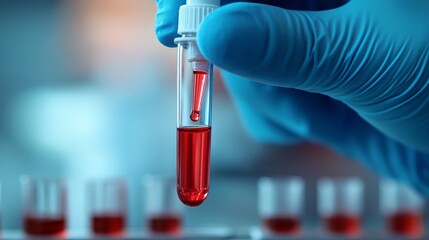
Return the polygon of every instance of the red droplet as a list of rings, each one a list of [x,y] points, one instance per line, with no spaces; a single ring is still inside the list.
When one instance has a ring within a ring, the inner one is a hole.
[[[200,113],[197,111],[192,111],[190,116],[191,120],[195,122],[199,121],[200,117]]]

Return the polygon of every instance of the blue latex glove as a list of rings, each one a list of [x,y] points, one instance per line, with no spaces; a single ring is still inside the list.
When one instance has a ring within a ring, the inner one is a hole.
[[[251,3],[233,3],[220,8],[207,17],[198,33],[198,43],[204,55],[216,65],[223,69],[227,85],[233,95],[246,127],[254,137],[266,142],[286,143],[303,139],[326,144],[344,155],[362,162],[380,173],[411,184],[429,196],[429,6],[429,2],[425,0],[406,1],[402,0],[353,0],[338,8],[324,11],[293,11],[273,6]],[[161,42],[170,47],[176,34],[178,7],[183,1],[158,0],[158,10],[156,32]]]

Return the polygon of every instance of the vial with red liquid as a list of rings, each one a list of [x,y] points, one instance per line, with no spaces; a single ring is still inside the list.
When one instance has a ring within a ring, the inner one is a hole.
[[[21,180],[22,191],[23,195],[23,225],[24,231],[27,235],[37,237],[64,237],[66,232],[66,187],[64,182],[60,179],[42,179],[23,177]]]
[[[182,224],[182,206],[176,196],[176,178],[156,175],[148,175],[143,177],[142,182],[143,184],[144,222],[149,233],[159,235],[170,235],[176,236],[181,234]]]
[[[326,234],[347,237],[357,237],[361,235],[361,216],[363,201],[363,184],[358,178],[344,178],[330,179],[326,178],[320,180],[318,183],[318,208],[324,231]]]
[[[126,217],[126,184],[124,180],[120,179],[101,179],[99,180],[93,180],[88,184],[89,204],[89,212],[91,228],[93,234],[99,236],[104,236],[108,237],[113,236],[121,236],[125,233]]]
[[[389,180],[382,180],[380,186],[380,208],[385,221],[385,227],[388,235],[399,237],[414,238],[418,238],[424,236],[424,219],[423,215],[424,209],[424,198],[414,191],[409,187],[399,183]]]
[[[297,177],[283,178],[275,178],[263,177],[258,180],[258,210],[264,231],[267,235],[286,235],[293,236],[301,234],[301,219],[304,197],[304,183],[302,179]]]
[[[213,68],[212,64],[208,62],[200,52],[196,39],[196,35],[199,27],[204,18],[218,7],[221,2],[218,0],[187,0],[185,5],[180,7],[179,12],[178,32],[181,37],[176,38],[175,41],[178,45],[178,81],[177,136],[177,193],[181,201],[185,204],[192,207],[198,206],[206,199],[209,190],[210,172],[210,159],[211,137],[212,84]]]

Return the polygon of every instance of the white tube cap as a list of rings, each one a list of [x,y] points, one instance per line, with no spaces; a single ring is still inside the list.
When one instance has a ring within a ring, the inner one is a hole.
[[[220,0],[187,0],[186,3],[186,5],[210,5],[219,6],[220,4]]]
[[[179,10],[178,29],[177,33],[181,35],[187,33],[196,33],[205,17],[213,11],[220,6],[220,0],[187,0],[186,5],[182,5]]]

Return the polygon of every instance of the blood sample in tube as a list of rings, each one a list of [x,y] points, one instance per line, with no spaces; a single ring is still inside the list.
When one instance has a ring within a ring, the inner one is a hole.
[[[178,146],[177,159],[177,173],[178,183],[177,188],[179,199],[186,205],[194,207],[199,205],[204,201],[208,194],[209,188],[209,175],[211,131],[211,127],[207,126],[208,127],[189,127],[179,128],[177,134],[178,134],[177,141]]]

